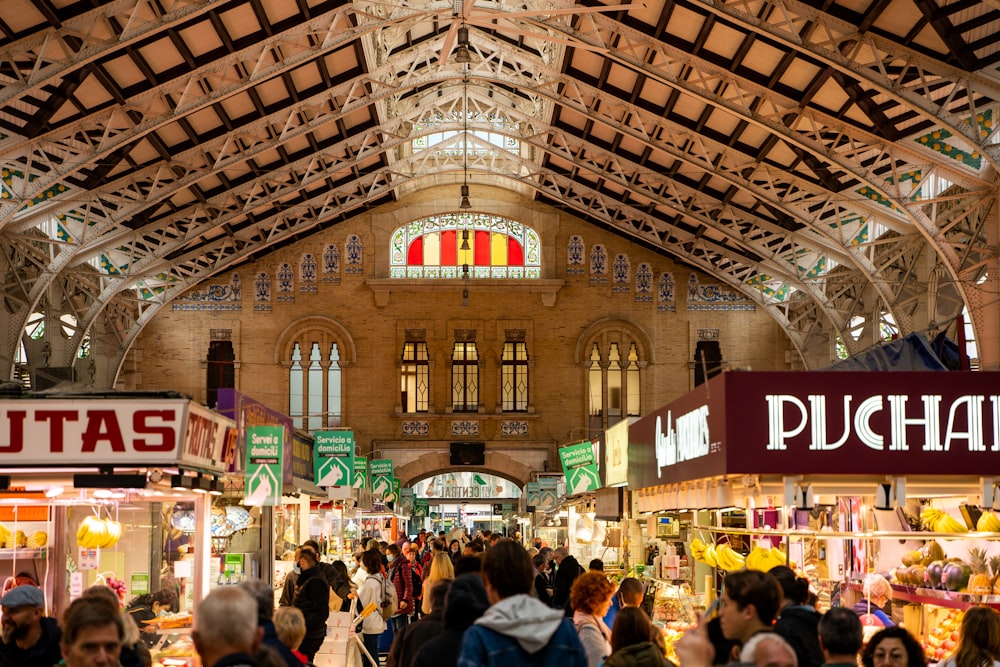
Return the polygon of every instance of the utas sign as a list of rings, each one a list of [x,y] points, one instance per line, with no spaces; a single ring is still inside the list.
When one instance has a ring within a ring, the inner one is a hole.
[[[0,466],[49,465],[69,466],[80,465],[165,465],[189,462],[200,468],[225,470],[225,433],[230,421],[184,399],[117,400],[77,398],[72,399],[15,400],[0,402]]]

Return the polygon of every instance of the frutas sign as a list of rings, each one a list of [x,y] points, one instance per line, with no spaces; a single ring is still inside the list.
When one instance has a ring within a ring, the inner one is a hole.
[[[896,371],[892,372],[727,372],[629,426],[629,485],[639,488],[729,474],[822,474],[979,475],[1000,465],[1000,373]]]
[[[58,465],[69,466],[120,465],[124,463],[141,466],[186,463],[198,468],[225,472],[234,453],[226,450],[226,433],[232,422],[192,402],[181,399],[120,400],[75,398],[71,399],[19,399],[0,402],[0,466]]]

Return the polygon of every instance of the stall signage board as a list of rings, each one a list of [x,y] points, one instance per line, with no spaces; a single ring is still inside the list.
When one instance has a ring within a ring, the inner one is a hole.
[[[387,494],[391,494],[392,490],[393,464],[392,459],[374,459],[370,461],[369,469],[369,473],[371,477],[372,491],[374,496],[384,499]]]
[[[429,516],[429,501],[424,499],[415,499],[414,504],[413,516],[419,518]]]
[[[1000,448],[1000,372],[876,371],[806,371],[800,372],[726,372],[629,427],[629,484],[640,488],[729,474],[791,474],[981,475],[984,469],[994,467]]]
[[[383,498],[386,503],[390,502],[395,503],[399,501],[400,495],[400,487],[401,481],[395,477],[391,477],[391,483],[390,490]]]
[[[526,505],[529,507],[535,507],[541,502],[541,490],[539,482],[528,482],[525,489],[526,501]]]
[[[406,487],[399,490],[399,503],[398,510],[400,514],[407,515],[412,515],[415,507],[415,499],[413,487]]]
[[[536,511],[546,511],[555,508],[558,502],[558,490],[559,478],[546,477],[538,479],[539,491],[538,501],[535,505]]]
[[[309,459],[301,460],[294,450],[294,424],[291,417],[271,408],[248,395],[230,388],[220,388],[218,392],[217,411],[235,421],[239,434],[238,442],[247,443],[247,429],[252,426],[281,426],[284,430],[284,445],[286,450],[283,454],[281,476],[283,484],[292,485],[295,467],[305,470],[313,470]],[[239,463],[245,462],[245,458],[236,457]],[[237,468],[232,472],[240,472]]]
[[[150,592],[149,587],[149,573],[134,573],[131,575],[130,588],[130,595],[137,596],[147,594]]]
[[[569,496],[596,490],[601,487],[599,473],[593,450],[593,444],[588,441],[560,448],[559,454],[564,474],[566,478],[567,490]]]
[[[353,481],[354,479],[353,487],[359,489],[369,488],[368,479],[368,461],[367,457],[355,456],[353,460],[354,474]]]
[[[249,506],[280,506],[282,491],[282,465],[285,429],[281,426],[252,426],[247,428],[247,438],[246,447],[247,457],[245,478],[246,484],[244,503]]]
[[[352,430],[338,430],[334,431],[315,431],[314,436],[314,480],[318,486],[323,487],[352,485],[354,468],[354,435]]]
[[[225,473],[231,469],[235,463],[236,451],[231,445],[231,439],[227,437],[235,422],[196,403],[190,401],[188,408],[183,448],[180,462],[196,469]]]
[[[75,399],[27,399],[3,401],[0,405],[0,467],[12,465],[50,465],[71,466],[118,465],[159,466],[176,464],[180,461],[189,401],[185,399]]]
[[[605,486],[622,486],[628,484],[628,431],[630,422],[636,422],[636,417],[629,420],[621,421],[605,431],[605,458],[604,462]]]

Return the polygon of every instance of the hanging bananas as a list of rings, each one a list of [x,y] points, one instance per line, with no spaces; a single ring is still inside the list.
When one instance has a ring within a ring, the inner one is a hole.
[[[982,532],[1000,532],[1000,520],[994,512],[990,510],[984,510],[981,514],[977,522],[976,530]]]
[[[963,533],[968,532],[967,526],[963,523],[958,521],[946,512],[931,507],[927,507],[922,510],[920,517],[922,525],[925,529],[933,532],[948,533]]]
[[[750,570],[757,570],[767,572],[776,567],[782,565],[786,565],[787,559],[784,553],[779,549],[775,547],[771,547],[755,546],[745,558],[746,568]]]
[[[745,565],[745,559],[743,555],[737,552],[727,543],[723,543],[716,546],[716,559],[720,568],[728,572],[733,572],[744,569]]]
[[[119,522],[108,519],[101,519],[89,514],[81,523],[77,533],[77,543],[82,548],[111,548],[120,540],[122,533],[122,528]]]

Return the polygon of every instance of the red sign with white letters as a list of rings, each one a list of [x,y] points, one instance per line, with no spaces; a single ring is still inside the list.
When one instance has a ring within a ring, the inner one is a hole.
[[[15,399],[0,402],[0,467],[15,466],[160,466],[186,463],[194,468],[223,472],[229,469],[224,457],[226,430],[233,425],[231,421],[191,401],[183,399],[81,399]]]

